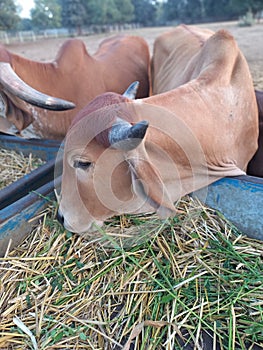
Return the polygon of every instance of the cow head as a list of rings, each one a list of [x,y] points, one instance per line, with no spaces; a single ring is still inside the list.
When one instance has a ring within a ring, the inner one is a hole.
[[[133,108],[134,104],[126,96],[131,96],[126,93],[122,96],[114,93],[107,93],[97,97],[82,110],[75,118],[72,125],[67,134],[65,142],[61,196],[58,214],[59,221],[64,224],[65,228],[73,232],[79,233],[92,232],[108,218],[114,215],[124,213],[134,213],[156,211],[162,216],[167,216],[174,213],[175,209],[157,169],[151,162],[145,149],[145,141],[150,128],[147,121],[137,121]]]

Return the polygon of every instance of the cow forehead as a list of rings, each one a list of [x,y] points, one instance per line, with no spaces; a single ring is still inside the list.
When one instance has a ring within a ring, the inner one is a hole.
[[[156,143],[161,147],[166,148],[171,142],[175,142],[182,148],[189,148],[198,137],[194,132],[190,126],[185,123],[184,119],[184,115],[178,115],[160,106],[142,102],[140,103],[134,102],[120,106],[111,105],[83,117],[70,129],[67,136],[65,149],[67,153],[78,149],[85,150],[88,152],[95,148],[95,143],[104,147],[104,150],[109,147],[108,138],[108,133],[109,129],[115,121],[118,116],[129,121],[132,119],[134,123],[141,120],[147,120],[150,124],[147,138],[147,142]],[[188,108],[184,108],[185,113]]]
[[[71,126],[72,127],[78,123],[84,118],[85,118],[89,115],[91,115],[90,119],[91,118],[95,118],[96,113],[101,116],[104,120],[105,121],[106,116],[106,112],[109,115],[114,113],[111,112],[117,111],[119,106],[123,103],[128,102],[128,99],[116,93],[109,92],[100,95],[96,97],[83,108],[76,116],[73,120]],[[110,116],[106,117],[110,119]]]
[[[97,97],[78,113],[67,134],[66,139],[66,147],[77,147],[78,144],[87,145],[94,139],[95,139],[107,148],[109,146],[108,139],[108,132],[117,118],[121,118],[130,122],[135,118],[135,114],[133,112],[132,103],[127,103],[128,99],[123,97],[120,95],[111,93],[107,93]]]

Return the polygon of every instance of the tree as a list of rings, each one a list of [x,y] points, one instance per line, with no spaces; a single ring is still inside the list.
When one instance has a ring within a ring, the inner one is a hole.
[[[85,20],[85,24],[90,25],[96,24],[100,24],[101,22],[102,15],[101,12],[101,0],[91,0],[87,1],[83,0],[82,3],[85,9],[85,15],[86,13]]]
[[[234,10],[232,5],[234,1],[226,0],[222,0],[219,2],[212,0],[204,0],[205,13],[206,17],[218,19],[224,18],[226,19],[230,19],[234,18],[238,16],[238,11]]]
[[[233,6],[234,9],[238,11],[240,15],[243,15],[250,11],[252,12],[254,16],[259,12],[262,12],[263,10],[263,0],[232,0]]]
[[[87,0],[82,0],[84,6],[86,10],[86,19],[85,23],[88,25],[94,24],[97,25],[104,25],[118,23],[122,22],[122,14],[121,10],[123,7],[126,12],[127,6],[126,1],[128,4],[131,0],[127,0],[121,1],[116,3],[116,0],[93,0],[85,1]]]
[[[60,6],[57,1],[58,0],[35,0],[35,6],[31,11],[32,25],[37,28],[42,29],[53,28],[57,28],[61,26],[61,10]]]
[[[142,25],[147,26],[154,25],[155,23],[156,16],[157,10],[157,4],[150,0],[132,0],[132,3],[134,7],[134,21],[141,24]]]
[[[18,29],[18,30],[27,31],[33,30],[32,20],[28,18],[22,18],[19,24]]]
[[[202,19],[204,15],[203,0],[189,0],[185,2],[181,9],[181,15],[183,19],[184,17],[187,21],[191,22],[194,22]]]
[[[84,5],[83,5],[81,0],[61,0],[62,14],[61,12],[62,18],[62,25],[70,29],[76,28],[77,30],[78,35],[82,35],[82,27],[85,22],[86,14],[86,10]]]
[[[163,7],[164,17],[169,21],[173,21],[175,20],[183,22],[195,22],[207,19],[211,20],[216,19],[228,19],[237,18],[245,13],[250,10],[255,15],[263,10],[263,0],[223,0],[219,1],[211,0],[167,0],[163,3]]]
[[[18,9],[19,8],[15,5],[14,0],[1,0],[0,3],[0,30],[5,30],[16,29],[20,21],[20,19],[17,13]]]
[[[113,24],[119,22],[119,21],[121,17],[120,13],[116,5],[114,0],[102,0],[101,2],[100,0],[101,12],[101,24],[107,25],[105,24]]]
[[[114,0],[116,8],[119,9],[120,16],[119,17],[119,23],[128,23],[132,21],[134,17],[134,7],[131,1],[132,0]]]
[[[163,10],[164,14],[163,14],[166,21],[172,21],[178,19],[180,15],[179,4],[180,3],[176,0],[167,0],[163,5]]]

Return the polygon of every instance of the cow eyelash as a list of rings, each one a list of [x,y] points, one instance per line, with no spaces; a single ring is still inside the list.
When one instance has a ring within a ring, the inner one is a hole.
[[[78,160],[74,160],[73,165],[74,168],[79,168],[83,170],[87,170],[90,167],[91,163],[91,162],[82,161]]]

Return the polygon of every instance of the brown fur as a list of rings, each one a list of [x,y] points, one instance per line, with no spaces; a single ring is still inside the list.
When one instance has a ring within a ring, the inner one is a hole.
[[[72,231],[80,233],[96,229],[92,226],[95,222],[100,225],[104,220],[117,213],[156,211],[162,216],[173,215],[176,211],[174,203],[182,196],[204,187],[225,176],[235,176],[244,174],[249,161],[257,149],[258,127],[258,113],[252,79],[245,59],[232,36],[224,30],[219,31],[213,35],[209,32],[192,28],[186,31],[185,27],[180,26],[168,35],[161,36],[157,39],[153,59],[155,90],[157,94],[139,101],[123,101],[121,97],[115,94],[100,96],[77,117],[77,122],[69,131],[66,137],[62,183],[62,199],[59,210],[60,215],[64,216],[65,227]],[[97,135],[101,133],[106,135],[116,116],[134,122],[146,120],[150,123],[144,140],[138,146],[129,151],[108,147]],[[185,37],[185,31],[196,42],[191,53],[192,39],[182,44],[187,46],[187,59],[178,59],[175,47],[180,47]],[[88,171],[72,165],[75,159],[91,163]],[[94,110],[98,101],[106,107]],[[173,52],[175,64],[170,59],[169,49]],[[163,54],[162,47],[166,47],[167,62]],[[173,46],[168,46],[174,33]],[[167,91],[167,86],[176,86]],[[162,77],[155,72],[165,73]],[[157,77],[162,81],[158,84]]]
[[[141,83],[138,92],[138,97],[146,97],[149,93],[149,52],[147,44],[141,37],[119,35],[103,41],[94,56],[89,55],[83,42],[77,39],[71,39],[66,41],[61,48],[54,62],[48,63],[35,62],[9,52],[2,46],[0,50],[0,59],[5,62],[9,62],[19,77],[32,87],[46,94],[73,102],[76,106],[75,110],[56,113],[31,106],[11,95],[5,95],[7,101],[7,118],[10,123],[15,125],[20,132],[31,123],[36,137],[60,139],[64,137],[74,116],[89,102],[98,95],[108,91],[113,91],[122,94],[133,81],[137,80]],[[0,121],[0,130],[6,131]]]
[[[205,42],[213,33],[213,32],[207,29],[200,29],[197,27],[189,27],[185,25],[181,25],[173,30],[174,31],[167,32],[156,38],[154,43],[152,63],[152,86],[153,84],[152,94],[158,94],[158,93],[171,90],[191,80],[194,67],[188,66],[188,61],[190,61],[196,53],[198,53]],[[176,74],[169,75],[175,70],[176,70]],[[180,71],[179,67],[183,68]]]
[[[206,40],[215,33],[211,31],[193,26],[188,27],[183,25],[178,27],[173,31],[164,34],[155,41],[154,49],[154,53],[152,61],[152,67],[153,93],[158,94],[170,90],[184,84],[188,81],[196,78],[196,61],[192,58],[197,54],[203,46]],[[254,176],[263,177],[263,92],[256,90],[256,95],[258,108],[259,122],[259,130],[258,149],[257,151],[247,166],[247,173]],[[223,62],[230,59],[230,55],[223,53],[220,66],[221,71],[218,71],[217,74],[223,77],[230,77],[224,73],[228,64]],[[230,44],[233,38],[227,31],[221,29],[220,34],[223,40],[228,37]],[[233,74],[238,65],[240,59],[236,58],[236,67],[233,65]],[[179,71],[175,76],[171,73],[175,70]],[[207,58],[209,54],[203,50]],[[205,74],[205,80],[209,76]],[[240,84],[243,84],[241,76]],[[221,58],[219,54],[218,60]]]

